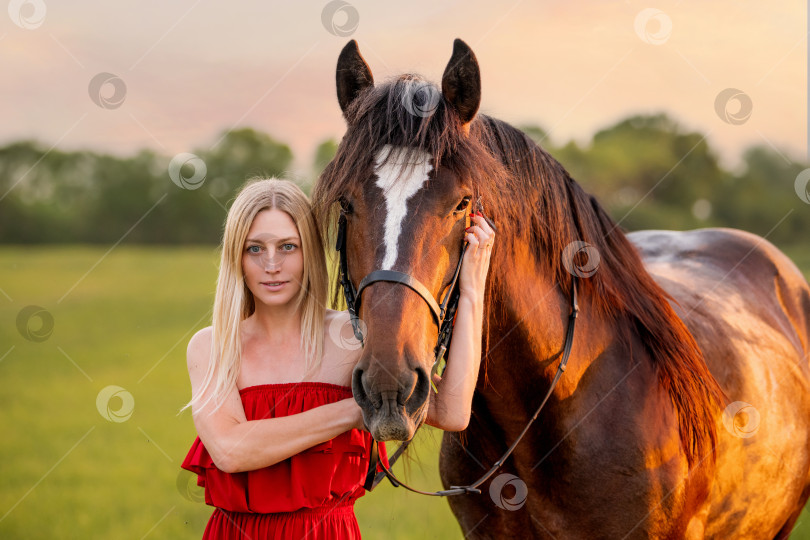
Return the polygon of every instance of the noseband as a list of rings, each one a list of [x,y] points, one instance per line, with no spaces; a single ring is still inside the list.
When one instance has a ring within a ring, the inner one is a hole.
[[[364,346],[364,338],[359,323],[360,296],[365,288],[371,284],[380,281],[398,283],[407,286],[420,295],[430,308],[433,319],[439,329],[439,336],[434,351],[435,357],[429,381],[433,385],[433,375],[437,370],[441,359],[450,343],[456,311],[460,294],[457,282],[467,244],[463,244],[461,254],[447,293],[441,305],[436,302],[426,287],[410,275],[401,272],[389,270],[375,270],[365,276],[356,290],[349,276],[346,251],[346,214],[341,210],[336,246],[340,259],[340,279],[355,336]],[[386,476],[395,487],[401,486],[410,491],[428,496],[447,496],[471,493],[481,494],[479,486],[494,474],[511,454],[528,431],[550,397],[567,364],[573,344],[575,324],[579,309],[577,299],[576,276],[572,275],[571,290],[571,306],[560,364],[547,392],[532,417],[517,438],[507,450],[484,475],[475,482],[467,486],[451,486],[450,489],[433,492],[426,492],[411,487],[398,480],[390,469],[413,439],[403,442],[389,460],[388,467],[379,458],[376,439],[372,439],[371,453],[369,467],[363,487],[370,492]],[[377,463],[384,470],[376,474]]]

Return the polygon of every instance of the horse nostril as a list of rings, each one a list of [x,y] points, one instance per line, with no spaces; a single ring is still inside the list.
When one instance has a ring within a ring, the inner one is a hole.
[[[416,381],[413,390],[405,403],[406,410],[409,415],[414,415],[425,403],[428,397],[430,388],[429,379],[426,371],[423,367],[419,366],[413,370],[416,372]]]
[[[368,408],[370,401],[364,387],[362,377],[364,372],[360,369],[354,369],[352,376],[352,392],[355,400],[361,408]]]
[[[402,384],[402,389],[399,394],[398,404],[401,406],[405,405],[409,400],[415,391],[418,384],[418,374],[410,374],[406,381],[401,380]]]

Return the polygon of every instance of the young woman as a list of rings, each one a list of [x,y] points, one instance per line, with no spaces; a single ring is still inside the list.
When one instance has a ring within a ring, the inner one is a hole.
[[[327,309],[328,278],[323,244],[306,195],[291,181],[267,179],[249,182],[239,193],[227,215],[211,326],[197,332],[188,343],[187,360],[192,392],[190,406],[198,435],[181,467],[198,474],[198,484],[205,487],[205,503],[216,507],[205,529],[204,538],[360,538],[353,508],[354,501],[364,493],[362,486],[368,468],[371,437],[364,429],[361,410],[352,397],[350,385],[352,370],[362,351],[331,340],[336,325],[350,327],[348,314]],[[472,395],[479,368],[484,285],[494,233],[482,217],[475,216],[466,235],[469,245],[459,276],[461,296],[447,372],[443,382],[461,390],[446,394],[455,402],[429,406],[428,423],[444,429],[464,429],[469,418]],[[449,423],[440,411],[466,411],[462,426],[457,416]]]

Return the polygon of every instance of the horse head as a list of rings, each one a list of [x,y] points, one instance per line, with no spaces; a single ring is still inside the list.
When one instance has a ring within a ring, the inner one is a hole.
[[[408,74],[376,87],[370,69],[352,40],[340,53],[336,74],[338,99],[348,127],[334,160],[326,167],[313,194],[316,211],[324,213],[323,221],[334,224],[336,211],[342,215],[348,276],[358,293],[359,317],[364,344],[362,354],[353,372],[352,386],[355,399],[362,408],[367,426],[377,440],[408,440],[426,417],[429,408],[430,380],[440,322],[435,307],[448,293],[461,256],[464,233],[482,181],[493,176],[486,171],[497,168],[488,151],[469,132],[480,103],[480,78],[477,60],[468,46],[458,39],[442,79],[441,89],[417,76]],[[363,278],[379,270],[412,278],[376,280],[362,287]]]

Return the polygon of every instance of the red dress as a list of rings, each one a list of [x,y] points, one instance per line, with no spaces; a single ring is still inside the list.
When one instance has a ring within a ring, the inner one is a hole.
[[[206,504],[216,507],[207,524],[203,539],[234,539],[249,538],[256,540],[268,538],[355,539],[361,537],[353,507],[355,500],[366,493],[362,486],[368,469],[372,436],[368,432],[352,429],[326,442],[317,445],[272,466],[257,470],[237,473],[225,473],[217,469],[200,439],[196,438],[181,467],[198,474],[198,485],[204,487]],[[247,420],[281,417],[299,413],[329,403],[353,397],[349,387],[317,382],[257,385],[243,388],[240,393]],[[380,458],[387,462],[384,445],[380,444]]]

